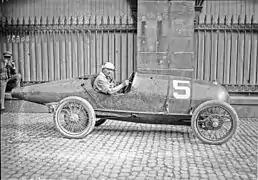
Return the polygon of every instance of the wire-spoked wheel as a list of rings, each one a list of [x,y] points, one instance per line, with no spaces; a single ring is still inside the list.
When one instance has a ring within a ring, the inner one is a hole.
[[[238,123],[238,118],[237,114],[233,108],[227,103],[214,100],[213,100],[202,103],[200,106],[197,107],[192,116],[191,123],[192,128],[196,136],[203,142],[209,144],[222,144],[228,141],[235,133],[237,129]]]
[[[93,129],[95,125],[95,119],[96,119],[94,110],[90,103],[86,100],[80,97],[74,96],[69,96],[71,97],[64,98],[59,104],[54,114],[54,120],[56,127],[60,132],[60,133],[66,137],[71,138],[82,138],[89,134]]]

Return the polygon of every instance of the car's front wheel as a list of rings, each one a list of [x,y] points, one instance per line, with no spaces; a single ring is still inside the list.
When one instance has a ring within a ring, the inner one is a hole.
[[[227,103],[214,100],[212,100],[203,103],[196,108],[192,116],[191,123],[192,128],[196,136],[203,142],[209,144],[222,144],[228,141],[235,133],[237,129],[238,123],[238,118],[237,114],[233,108],[232,107],[232,106]]]
[[[82,138],[89,134],[93,129],[94,128],[96,119],[94,110],[90,103],[86,100],[80,97],[75,96],[70,96],[61,100],[54,114],[54,120],[56,128],[58,129],[60,133],[66,137],[71,138]]]

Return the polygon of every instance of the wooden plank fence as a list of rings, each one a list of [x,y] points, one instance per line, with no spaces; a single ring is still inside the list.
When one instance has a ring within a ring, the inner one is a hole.
[[[43,20],[47,17],[53,17],[57,18],[60,16],[61,18],[66,17],[99,16],[120,16],[125,15],[132,16],[137,9],[137,0],[4,0],[0,0],[0,15],[8,18],[9,21],[11,18],[15,18],[23,17],[27,22],[29,18],[34,16],[38,17],[42,16]]]
[[[258,91],[258,25],[254,17],[242,16],[232,16],[230,17],[226,16],[222,17],[216,16],[206,16],[201,16],[196,20],[195,31],[195,40],[196,46],[195,52],[196,60],[194,65],[195,69],[195,78],[207,80],[216,80],[220,83],[225,85],[236,86],[235,91]],[[232,90],[234,92],[234,86]],[[237,87],[239,85],[242,87]]]
[[[132,20],[127,16],[121,17],[84,17],[75,21],[73,17],[69,18],[65,18],[63,22],[59,19],[55,20],[53,17],[51,24],[47,18],[46,22],[39,21],[35,18],[32,23],[31,19],[27,25],[24,20],[12,20],[10,24],[8,21],[3,23],[0,32],[1,43],[0,44],[0,53],[2,54],[4,50],[11,50],[18,70],[22,75],[23,81],[49,81],[72,78],[88,74],[94,74],[99,72],[103,63],[108,61],[113,62],[117,69],[115,75],[118,80],[126,79],[130,75],[134,68],[135,64],[136,50],[134,45],[136,42],[136,28]]]
[[[5,50],[12,50],[14,55],[14,59],[18,69],[21,73],[24,81],[32,81],[36,82],[57,80],[80,76],[86,74],[94,74],[100,71],[102,64],[107,61],[113,62],[117,69],[116,74],[116,79],[121,80],[127,78],[131,72],[135,70],[136,60],[136,30],[137,32],[136,24],[130,16],[114,17],[86,17],[84,16],[79,18],[69,17],[62,20],[53,18],[44,20],[33,18],[28,21],[18,19],[9,21],[5,20],[2,21],[0,31],[0,54]],[[234,16],[230,17],[226,16],[201,16],[196,20],[195,27],[195,59],[194,63],[195,73],[195,78],[206,80],[216,80],[226,86],[232,91],[258,92],[258,25],[257,21],[254,17],[240,16]]]
[[[223,15],[221,16],[228,15],[242,15],[253,16],[258,17],[258,13],[257,11],[258,5],[257,0],[200,0],[198,1],[203,1],[202,7],[203,5],[202,12],[200,12],[204,15]]]

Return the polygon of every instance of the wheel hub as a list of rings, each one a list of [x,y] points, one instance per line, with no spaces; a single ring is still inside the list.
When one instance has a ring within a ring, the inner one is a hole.
[[[203,128],[203,129],[210,130],[216,130],[220,129],[220,128],[223,124],[223,119],[221,118],[217,115],[211,115],[204,121]]]
[[[70,115],[70,121],[74,122],[78,122],[79,120],[79,116],[77,114],[73,113]]]
[[[212,124],[213,128],[217,128],[219,125],[219,119],[215,118],[212,119]]]

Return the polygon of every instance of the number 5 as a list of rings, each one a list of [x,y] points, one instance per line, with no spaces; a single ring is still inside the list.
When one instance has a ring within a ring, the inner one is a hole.
[[[176,90],[173,92],[173,96],[177,99],[189,99],[190,97],[191,91],[189,86],[190,82],[189,81],[179,80],[173,80],[173,88]],[[181,84],[188,84],[186,85],[179,85]],[[175,91],[180,91],[180,93],[178,92]]]

